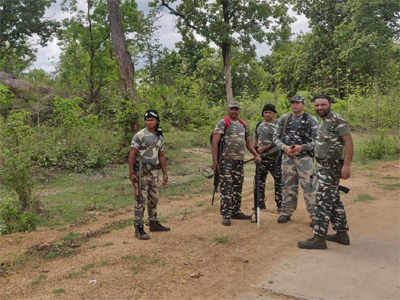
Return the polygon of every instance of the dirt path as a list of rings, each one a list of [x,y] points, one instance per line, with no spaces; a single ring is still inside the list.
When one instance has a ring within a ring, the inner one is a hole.
[[[262,299],[359,299],[364,295],[382,295],[377,299],[399,299],[399,247],[399,208],[398,189],[400,169],[397,163],[383,163],[375,169],[358,172],[345,184],[353,189],[350,194],[343,197],[349,218],[352,242],[351,247],[341,247],[330,243],[327,251],[310,253],[296,248],[297,241],[309,237],[311,232],[302,202],[291,222],[283,225],[275,222],[277,217],[272,208],[262,213],[261,229],[247,221],[234,221],[232,227],[221,226],[217,207],[209,208],[209,196],[181,199],[160,203],[160,209],[168,218],[172,231],[168,233],[153,233],[150,241],[139,241],[133,238],[133,229],[128,227],[95,237],[80,246],[76,255],[49,260],[27,261],[24,266],[0,278],[0,300],[11,299]],[[43,228],[37,232],[0,237],[0,262],[16,258],[32,245],[47,243],[62,238],[66,233]],[[122,210],[120,215],[100,217],[95,222],[69,230],[76,232],[96,231],[106,223],[130,218],[133,210]],[[246,183],[244,190],[243,210],[249,212],[252,205],[251,183]],[[339,282],[346,293],[329,297]],[[309,294],[307,284],[322,286],[317,293]],[[380,294],[384,291],[376,288],[383,283],[382,289],[388,286],[393,293]],[[318,273],[317,266],[323,266],[324,272]],[[302,291],[290,287],[303,287]],[[368,293],[370,288],[376,294]]]

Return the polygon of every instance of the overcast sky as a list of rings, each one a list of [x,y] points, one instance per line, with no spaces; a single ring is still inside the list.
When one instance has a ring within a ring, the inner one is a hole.
[[[160,29],[158,34],[160,41],[165,48],[173,49],[176,42],[180,41],[180,36],[175,27],[176,18],[168,13],[166,10],[163,10],[161,17],[159,20]],[[60,53],[60,49],[57,44],[57,39],[53,39],[46,47],[38,47],[37,58],[36,62],[33,64],[32,68],[41,68],[49,72],[54,71],[57,64]],[[50,7],[45,16],[50,19],[61,20],[69,15],[61,10],[61,4],[62,0],[58,0],[54,5]],[[292,24],[292,30],[295,34],[308,31],[308,24],[307,20],[304,16],[300,16],[293,14],[298,20]],[[148,0],[137,0],[139,10],[146,12],[148,11]],[[257,47],[257,54],[261,56],[268,53],[268,46],[264,44]],[[86,0],[77,0],[83,10],[85,7]]]

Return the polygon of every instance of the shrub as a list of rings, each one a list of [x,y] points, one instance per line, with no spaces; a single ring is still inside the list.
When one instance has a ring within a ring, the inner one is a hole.
[[[28,209],[31,204],[31,193],[33,185],[32,175],[31,150],[31,128],[26,124],[29,117],[29,113],[25,111],[17,111],[10,114],[6,122],[1,126],[0,135],[1,139],[0,144],[0,182],[7,187],[13,190],[17,193],[21,207],[24,210]]]
[[[0,203],[0,235],[16,232],[32,231],[35,230],[37,225],[39,221],[37,216],[29,212],[24,212],[20,211],[17,204],[12,201],[7,199],[2,203]]]
[[[393,156],[397,154],[397,143],[395,138],[392,138],[385,135],[385,131],[381,129],[378,131],[378,135],[371,138],[365,144],[361,145],[361,154],[362,158],[367,159],[381,159]]]

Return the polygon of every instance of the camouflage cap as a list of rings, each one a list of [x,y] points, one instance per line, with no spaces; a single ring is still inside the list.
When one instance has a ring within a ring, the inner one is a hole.
[[[231,108],[239,108],[240,110],[240,104],[238,102],[234,101],[230,103],[229,103],[228,107]]]
[[[294,96],[290,98],[289,97],[289,101],[290,103],[295,102],[299,102],[304,104],[305,102],[304,98],[301,96]]]

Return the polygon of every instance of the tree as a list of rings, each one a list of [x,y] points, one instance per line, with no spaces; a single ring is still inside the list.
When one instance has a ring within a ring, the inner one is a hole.
[[[59,24],[54,21],[43,19],[46,9],[56,0],[0,0],[0,69],[9,72],[19,73],[28,66],[35,59],[35,52],[30,44],[30,39],[38,37],[40,45],[44,46],[52,36]]]
[[[287,13],[288,10],[286,1],[224,0],[211,1],[203,0],[189,0],[180,2],[176,0],[154,0],[153,3],[167,8],[169,12],[177,17],[177,27],[182,32],[194,32],[205,38],[208,42],[212,41],[221,49],[224,68],[226,99],[228,103],[232,101],[233,96],[232,87],[232,80],[230,59],[231,57],[232,47],[240,47],[246,51],[251,51],[255,47],[253,41],[261,43],[268,40],[271,41],[279,34],[286,31],[291,20]]]
[[[110,40],[110,30],[106,20],[107,11],[107,7],[104,0],[86,0],[86,5],[85,10],[79,10],[75,0],[65,0],[63,4],[63,9],[67,11],[72,16],[63,20],[63,25],[58,35],[60,45],[63,51],[60,57],[60,62],[57,69],[61,86],[72,94],[76,94],[86,98],[89,105],[93,104],[95,111],[100,111],[99,95],[102,89],[115,79],[116,70],[116,66],[113,60],[110,56],[111,49]]]
[[[108,0],[109,18],[110,25],[111,29],[111,35],[113,48],[116,59],[118,64],[120,79],[120,89],[122,93],[125,96],[134,101],[136,97],[134,87],[134,78],[135,72],[133,63],[127,49],[126,41],[121,19],[121,13],[119,4],[119,0]]]

